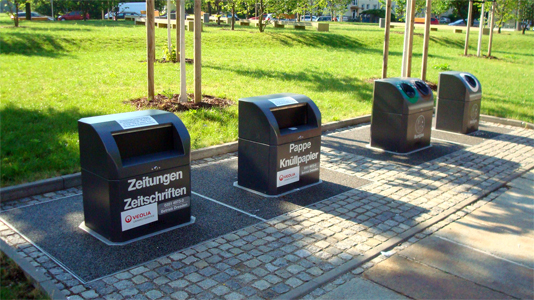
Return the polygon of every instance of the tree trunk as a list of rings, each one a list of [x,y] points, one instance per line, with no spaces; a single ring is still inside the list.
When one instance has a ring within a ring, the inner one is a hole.
[[[30,20],[32,20],[31,15],[31,4],[27,2],[25,5],[26,16],[26,20],[32,21]]]
[[[234,30],[235,26],[235,16],[234,18],[235,12],[235,3],[232,4],[232,8],[231,13],[232,13],[231,26],[231,30]]]
[[[14,1],[15,5],[15,13],[14,17],[15,27],[19,27],[18,9],[18,1]]]
[[[82,10],[83,16],[83,20],[85,21],[87,20],[87,16],[89,9],[88,5],[85,1],[85,4],[83,6],[83,12]]]
[[[201,33],[202,29],[201,16],[201,0],[195,0],[194,5],[194,59],[194,103],[200,103],[202,99],[201,78]]]
[[[264,10],[263,4],[263,0],[260,0],[259,10],[259,14],[258,18],[259,22],[259,28],[260,32],[264,32],[263,19],[263,8]]]

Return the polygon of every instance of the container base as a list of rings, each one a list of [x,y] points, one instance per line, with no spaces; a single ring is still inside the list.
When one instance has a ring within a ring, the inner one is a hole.
[[[431,145],[424,147],[408,152],[405,153],[397,152],[386,150],[379,148],[373,147],[369,144],[365,146],[367,147],[366,148],[370,149],[384,152],[397,155],[401,155],[405,156],[410,155],[417,152],[428,149],[432,147],[432,145]]]
[[[270,198],[275,198],[287,195],[304,189],[317,185],[322,183],[322,180],[319,180],[318,182],[294,189],[283,193],[278,195],[270,195],[259,192],[245,187],[239,185],[237,181],[233,182],[233,186],[244,190],[258,195],[263,197]]]
[[[181,224],[155,232],[130,240],[123,242],[114,242],[110,241],[85,225],[85,222],[83,222],[77,227],[84,231],[91,235],[105,244],[109,246],[122,246],[148,238],[167,232],[173,230],[193,224],[196,220],[195,216],[191,216],[191,218],[189,222]]]

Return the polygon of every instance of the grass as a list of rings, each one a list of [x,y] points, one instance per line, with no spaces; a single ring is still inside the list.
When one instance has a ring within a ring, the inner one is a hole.
[[[83,117],[133,111],[133,107],[123,102],[146,95],[146,54],[146,32],[144,26],[134,26],[131,22],[91,21],[46,23],[22,22],[22,28],[13,28],[11,20],[0,16],[0,75],[3,81],[0,87],[1,139],[1,186],[7,186],[80,171],[77,120]],[[256,29],[236,26],[235,32],[225,28],[206,26],[202,36],[202,90],[204,94],[228,98],[235,102],[244,97],[285,92],[304,94],[316,102],[321,111],[323,123],[371,113],[373,84],[367,79],[380,77],[382,64],[383,31],[375,25],[346,24],[331,24],[331,32],[302,31],[268,28],[262,35]],[[432,33],[427,78],[435,83],[443,67],[473,73],[481,80],[483,91],[482,113],[534,122],[534,34],[528,31],[525,36],[511,31],[494,35],[493,54],[498,60],[462,56],[465,34],[454,34],[448,27]],[[237,140],[237,104],[227,108],[178,113],[190,132],[194,149]],[[166,94],[179,92],[179,64],[155,64],[155,92]],[[400,75],[403,37],[401,28],[392,31],[388,76],[393,77]],[[419,78],[423,35],[415,35],[414,40],[413,76]],[[156,29],[156,56],[161,59],[167,33],[166,29]],[[193,58],[192,32],[186,32],[186,57]],[[193,93],[193,66],[186,66],[188,92]],[[470,54],[475,54],[478,32],[473,31],[470,41]],[[484,35],[483,44],[487,48],[488,37]],[[418,26],[415,33],[423,33]]]
[[[0,252],[0,299],[10,300],[13,299],[50,299],[39,290],[35,288],[31,282],[27,279],[21,269],[10,259],[2,252]]]

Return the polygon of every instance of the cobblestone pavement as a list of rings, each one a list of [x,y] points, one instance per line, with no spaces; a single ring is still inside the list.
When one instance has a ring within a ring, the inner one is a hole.
[[[233,232],[112,275],[86,283],[82,283],[4,223],[0,221],[0,237],[40,270],[46,273],[70,299],[208,299],[212,298],[233,299],[260,299],[283,298],[286,293],[319,281],[325,274],[342,267],[357,258],[377,252],[380,247],[405,235],[445,213],[444,219],[407,238],[392,253],[413,243],[497,197],[505,188],[498,189],[514,177],[534,167],[534,131],[514,128],[512,132],[414,167],[387,163],[322,147],[322,167],[371,180],[371,184],[344,193],[256,225]],[[305,298],[316,298],[387,257],[379,255],[325,285],[313,287]],[[82,193],[79,188],[1,204],[3,210]],[[235,159],[235,153],[224,156],[218,159]],[[211,163],[206,159],[193,167]]]

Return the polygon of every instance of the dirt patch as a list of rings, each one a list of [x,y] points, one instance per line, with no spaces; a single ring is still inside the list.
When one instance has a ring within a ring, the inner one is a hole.
[[[435,83],[429,81],[425,81],[428,86],[434,91],[438,91],[437,90],[438,85]],[[376,80],[382,79],[380,78],[369,78],[364,80],[364,82],[368,83],[372,83]]]
[[[175,61],[167,60],[164,58],[162,59],[155,59],[155,62],[160,63],[179,63],[179,61]],[[194,62],[194,60],[189,58],[185,58],[185,63],[189,64],[193,64]],[[147,60],[143,60],[139,62],[147,63]]]
[[[179,102],[179,95],[175,94],[169,99],[166,95],[157,94],[152,101],[148,101],[147,97],[139,98],[126,101],[123,103],[133,105],[137,110],[152,109],[157,109],[172,112],[178,112],[198,109],[201,108],[207,108],[218,107],[220,108],[227,107],[234,104],[231,100],[216,97],[208,95],[202,95],[202,99],[200,103],[193,103],[194,94],[188,94],[188,102],[183,103]]]
[[[427,85],[434,91],[437,91],[438,85],[435,83],[428,81],[426,81]]]
[[[382,78],[367,78],[369,79],[365,79],[364,82],[367,83],[374,83],[375,80],[378,80]]]
[[[400,34],[404,34],[405,33],[404,31],[400,32],[402,31],[392,31],[392,33]],[[415,33],[414,31],[413,35],[422,36],[424,36],[424,34],[420,33]]]
[[[493,56],[489,56],[489,57],[486,55],[481,55],[480,58],[492,59],[501,60],[500,58]],[[469,57],[478,57],[478,56],[473,54],[469,54],[467,55],[462,55],[460,56]]]
[[[223,21],[221,20],[221,24],[217,24],[215,20],[213,23],[204,24],[204,26],[209,27],[230,27],[230,24],[228,24],[222,23]],[[236,25],[238,22],[239,21],[236,21]],[[211,20],[210,22],[212,22]]]

